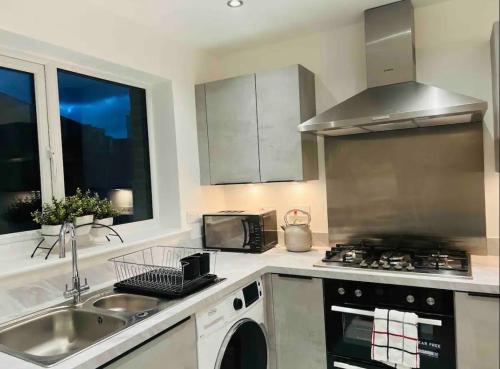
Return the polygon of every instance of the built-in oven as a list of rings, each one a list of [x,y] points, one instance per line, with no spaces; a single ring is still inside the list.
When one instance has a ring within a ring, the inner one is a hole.
[[[455,334],[453,292],[442,290],[350,281],[324,280],[325,322],[326,333],[328,369],[340,368],[349,369],[360,369],[391,368],[387,365],[371,360],[371,344],[374,308],[392,309],[416,313],[419,317],[418,333],[419,339],[420,369],[456,369]]]
[[[206,248],[213,248],[228,251],[248,252],[257,253],[263,252],[273,247],[278,243],[276,210],[256,212],[239,211],[235,210],[233,211],[225,211],[203,215],[203,246]]]

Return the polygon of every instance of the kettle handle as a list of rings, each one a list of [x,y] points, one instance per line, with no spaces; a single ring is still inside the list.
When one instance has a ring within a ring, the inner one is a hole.
[[[295,212],[299,212],[307,216],[308,220],[307,221],[307,225],[309,225],[311,221],[311,217],[309,213],[303,210],[299,209],[290,209],[284,216],[284,221],[286,226],[290,225],[290,223],[288,221],[288,215]]]

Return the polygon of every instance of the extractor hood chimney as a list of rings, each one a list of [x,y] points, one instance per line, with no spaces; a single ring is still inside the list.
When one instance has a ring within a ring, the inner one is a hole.
[[[410,0],[405,0],[372,9],[365,10],[365,40],[368,89],[352,97],[309,120],[299,125],[299,131],[332,136],[410,128],[481,121],[487,108],[487,103],[481,100],[445,90],[441,88],[416,82],[413,7]]]

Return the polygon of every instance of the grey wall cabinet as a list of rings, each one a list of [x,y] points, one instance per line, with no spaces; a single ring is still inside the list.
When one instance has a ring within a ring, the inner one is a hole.
[[[255,86],[255,75],[248,75],[205,84],[206,117],[207,121],[208,143],[210,170],[211,184],[259,182],[260,178],[259,168],[258,137]]]
[[[274,326],[274,340],[276,359],[275,363],[277,369],[327,369],[324,316],[322,279],[310,278],[272,274],[272,311]]]
[[[193,316],[190,319],[168,330],[164,333],[144,344],[120,358],[107,365],[100,368],[113,369],[198,369],[197,358],[196,333],[195,322]]]
[[[457,353],[457,359],[458,369],[496,369],[500,368],[498,350],[500,343],[499,335],[500,325],[499,317],[500,299],[498,296],[476,296],[465,293],[456,292],[455,295],[455,310]]]
[[[315,135],[299,133],[296,126],[315,115],[315,89],[314,74],[299,64],[284,68],[213,82],[196,86],[197,118],[201,184],[213,184],[310,180],[318,178],[317,147],[317,140]]]
[[[318,179],[318,173],[316,136],[309,134],[300,134],[297,130],[297,126],[302,122],[316,115],[315,102],[315,89],[314,74],[300,65],[294,65],[289,67],[256,74],[257,109],[259,134],[260,172],[261,182]]]

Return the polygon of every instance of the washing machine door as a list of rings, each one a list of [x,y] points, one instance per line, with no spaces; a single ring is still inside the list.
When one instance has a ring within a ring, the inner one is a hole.
[[[230,329],[223,342],[217,358],[215,369],[267,369],[268,355],[268,350],[266,334],[263,327],[252,319],[243,319],[239,321]]]

